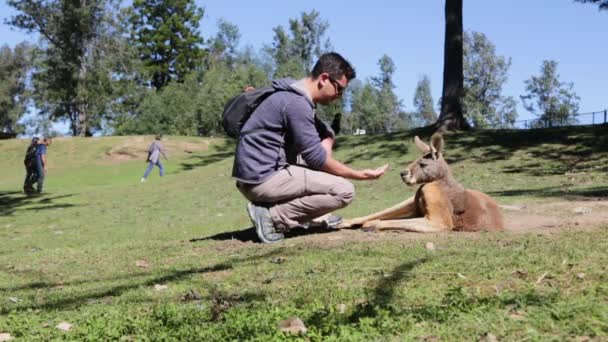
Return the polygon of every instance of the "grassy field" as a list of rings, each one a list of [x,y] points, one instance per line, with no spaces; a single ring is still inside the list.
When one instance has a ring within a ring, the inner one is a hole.
[[[20,193],[24,174],[22,160],[27,140],[0,141],[0,331],[18,340],[156,340],[197,341],[301,339],[319,341],[420,340],[570,340],[608,340],[608,222],[596,227],[577,226],[502,233],[401,234],[348,231],[295,234],[277,245],[256,244],[243,199],[230,176],[234,142],[222,139],[166,137],[170,160],[166,163],[167,175],[161,179],[156,168],[145,184],[138,183],[145,168],[144,151],[153,137],[57,138],[49,149],[49,172],[44,196],[27,197]],[[446,135],[446,156],[456,176],[466,187],[483,190],[504,205],[533,205],[566,200],[608,200],[608,126],[520,131],[484,131]],[[338,214],[349,218],[381,209],[412,195],[413,189],[402,186],[398,173],[418,154],[412,142],[415,131],[381,136],[340,137],[336,157],[357,168],[374,167],[389,162],[392,166],[384,178],[373,182],[356,182],[357,199]],[[309,330],[301,336],[291,336],[277,329],[280,321],[298,316]],[[58,328],[59,323],[71,324],[69,332]]]

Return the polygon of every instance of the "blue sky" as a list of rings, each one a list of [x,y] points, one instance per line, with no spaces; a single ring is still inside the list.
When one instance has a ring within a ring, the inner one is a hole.
[[[300,1],[278,0],[246,1],[220,0],[197,1],[197,5],[205,8],[205,16],[201,22],[201,32],[206,39],[216,32],[217,20],[221,18],[239,26],[242,46],[250,45],[257,49],[272,42],[272,28],[281,25],[287,27],[289,19],[299,17],[301,12],[317,10],[330,25],[327,35],[336,50],[352,62],[358,73],[358,78],[363,80],[379,72],[377,62],[384,53],[392,58],[397,68],[394,77],[397,95],[403,100],[406,109],[412,109],[412,98],[417,81],[424,73],[430,76],[434,101],[440,97],[443,67],[444,21],[444,1],[423,1],[391,0],[372,2],[337,0],[312,0]],[[508,82],[503,90],[504,95],[514,96],[518,101],[519,120],[533,118],[522,107],[519,98],[524,92],[524,80],[539,74],[542,59],[552,59],[557,61],[561,81],[574,82],[574,90],[580,97],[580,112],[600,111],[608,107],[608,46],[608,11],[599,12],[596,5],[575,3],[571,0],[499,1],[464,0],[464,29],[484,32],[495,45],[498,53],[512,59]],[[0,42],[13,45],[20,41],[35,39],[2,24],[14,12],[3,2],[0,6],[2,21],[0,25]]]

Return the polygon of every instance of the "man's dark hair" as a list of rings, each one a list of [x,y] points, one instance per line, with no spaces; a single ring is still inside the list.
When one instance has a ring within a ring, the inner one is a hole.
[[[310,76],[314,78],[318,78],[322,73],[328,73],[332,78],[336,79],[340,79],[343,75],[347,77],[348,82],[356,77],[356,73],[354,69],[346,59],[344,59],[339,53],[331,52],[321,55],[319,59],[314,66],[310,74]]]

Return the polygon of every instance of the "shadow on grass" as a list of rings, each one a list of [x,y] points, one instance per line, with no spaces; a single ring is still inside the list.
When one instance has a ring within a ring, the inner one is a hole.
[[[450,286],[446,291],[438,304],[415,305],[400,309],[394,309],[394,314],[401,316],[410,316],[418,322],[430,322],[445,323],[460,316],[473,313],[478,316],[483,311],[490,312],[497,310],[506,310],[508,312],[516,312],[521,309],[526,309],[530,307],[549,308],[560,298],[556,292],[546,294],[540,293],[533,289],[520,293],[509,293],[505,295],[500,295],[485,297],[478,297],[469,293],[459,286]]]
[[[127,291],[144,287],[151,287],[157,284],[165,284],[173,282],[178,282],[195,275],[200,275],[212,272],[222,271],[232,269],[235,264],[256,261],[262,259],[270,258],[278,254],[284,254],[284,250],[279,248],[262,254],[243,258],[235,258],[210,266],[198,268],[191,268],[183,270],[163,271],[165,275],[134,281],[128,284],[123,284],[102,289],[96,288],[91,290],[87,293],[74,293],[68,290],[61,298],[55,299],[49,296],[49,302],[39,303],[26,303],[10,307],[5,306],[0,309],[0,315],[5,315],[13,312],[33,310],[54,310],[75,309],[83,305],[89,304],[93,301],[107,297],[116,297],[121,295]],[[43,288],[49,289],[49,285],[53,287],[60,286],[80,285],[84,283],[93,283],[128,278],[128,279],[137,278],[152,275],[139,273],[138,274],[108,279],[101,279],[87,280],[57,284],[51,284],[43,282],[37,282],[19,287],[22,289],[30,289],[39,291]],[[244,301],[248,298],[251,300],[264,300],[265,296],[261,294],[257,295],[253,294],[249,294],[239,299]],[[209,288],[210,296],[205,299],[212,299],[217,298],[217,291],[212,287]],[[13,289],[2,289],[5,290],[16,290],[20,288]]]
[[[501,172],[525,174],[535,176],[558,175],[567,172],[608,172],[608,163],[604,162],[608,159],[608,125],[596,125],[594,126],[581,126],[523,130],[508,129],[500,130],[477,130],[470,132],[451,132],[444,135],[445,145],[445,157],[449,164],[472,160],[481,164],[508,160],[513,163],[505,165]],[[412,162],[405,156],[413,145],[413,138],[417,135],[424,141],[428,141],[434,130],[426,128],[377,135],[340,137],[341,148],[346,154],[340,159],[347,163],[358,161],[371,161],[378,157],[388,159],[395,164]]]
[[[8,216],[19,210],[44,210],[62,208],[67,208],[75,206],[75,205],[68,203],[54,203],[54,201],[73,196],[73,194],[70,194],[53,196],[49,194],[35,195],[26,195],[21,192],[15,191],[5,191],[0,193],[0,216]],[[28,207],[33,205],[38,205],[35,207]]]
[[[181,163],[181,171],[186,171],[194,169],[199,167],[203,167],[233,157],[234,155],[236,145],[236,141],[230,139],[226,139],[223,144],[213,145],[213,151],[211,154],[195,155],[190,157],[188,161]]]
[[[554,187],[550,187],[535,189],[521,189],[498,191],[490,191],[485,193],[491,196],[505,197],[514,196],[525,196],[548,197],[588,197],[592,198],[599,197],[608,197],[608,186],[592,187],[584,189],[573,190],[562,186],[556,186]]]
[[[260,240],[258,238],[254,226],[246,229],[219,233],[211,236],[199,238],[195,238],[188,240],[191,242],[214,240],[218,241],[237,240],[243,242],[251,242],[260,243]],[[334,231],[332,230],[321,228],[310,228],[308,229],[294,229],[284,234],[286,239],[307,235],[330,233]]]
[[[409,281],[413,276],[412,272],[414,268],[428,261],[429,259],[425,257],[412,261],[403,263],[396,267],[385,276],[384,273],[375,287],[371,296],[368,301],[357,306],[350,316],[348,321],[353,323],[358,322],[364,317],[374,317],[378,316],[378,310],[391,308],[394,295],[396,288],[404,283]]]
[[[478,163],[492,163],[498,161],[510,159],[517,153],[525,152],[527,158],[520,158],[516,166],[506,166],[503,171],[507,173],[520,173],[535,176],[558,175],[567,172],[578,172],[588,170],[599,172],[608,172],[608,166],[605,162],[608,150],[608,125],[561,127],[539,129],[521,130],[480,130],[472,133],[451,133],[444,136],[446,143],[446,159],[451,163],[467,160],[473,156]]]
[[[389,316],[398,321],[398,317],[411,317],[417,322],[430,322],[445,323],[463,314],[475,313],[479,315],[479,310],[491,311],[496,309],[514,311],[531,307],[549,307],[559,299],[558,292],[547,293],[540,293],[535,289],[529,289],[519,293],[506,293],[493,296],[481,297],[468,293],[463,287],[456,285],[450,285],[443,294],[440,300],[433,303],[405,305],[395,302],[396,289],[413,278],[413,269],[429,260],[427,257],[401,264],[380,279],[367,302],[358,305],[347,320],[348,324],[358,324],[362,318],[371,318],[378,319],[378,324],[383,325],[383,317]],[[319,318],[317,324],[321,325],[324,318]]]

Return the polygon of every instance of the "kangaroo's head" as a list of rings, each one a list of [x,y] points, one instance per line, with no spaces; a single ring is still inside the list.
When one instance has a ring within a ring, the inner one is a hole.
[[[430,146],[421,141],[416,135],[415,140],[415,144],[422,153],[422,156],[418,158],[408,165],[407,168],[400,173],[403,181],[408,185],[422,184],[431,182],[445,178],[449,173],[449,168],[442,155],[442,151],[444,142],[441,134],[435,133],[431,138]]]

